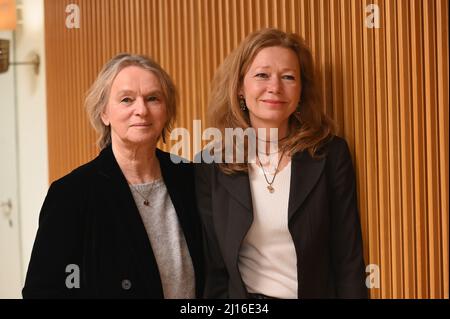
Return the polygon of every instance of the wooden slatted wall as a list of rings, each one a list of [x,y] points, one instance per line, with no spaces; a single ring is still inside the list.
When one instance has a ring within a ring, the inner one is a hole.
[[[338,123],[341,135],[348,140],[353,155],[357,175],[359,202],[364,239],[366,264],[379,264],[381,277],[380,288],[371,290],[371,298],[448,298],[448,152],[448,2],[444,0],[370,0],[145,0],[45,0],[49,156],[50,180],[54,180],[95,156],[95,136],[87,121],[82,105],[84,94],[105,62],[120,51],[151,55],[171,74],[181,94],[177,125],[192,130],[192,119],[201,119],[205,124],[205,112],[209,83],[217,67],[227,54],[249,33],[260,28],[272,26],[299,33],[311,45],[320,73],[325,109]],[[80,6],[80,29],[65,28],[66,6],[72,3]],[[366,6],[373,3],[380,7],[380,29],[366,28]]]

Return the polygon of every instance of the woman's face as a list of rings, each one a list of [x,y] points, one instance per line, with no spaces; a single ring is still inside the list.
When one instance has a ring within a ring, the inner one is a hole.
[[[244,96],[249,113],[250,120],[253,127],[257,128],[262,127],[266,128],[273,127],[279,128],[279,137],[287,133],[288,121],[289,117],[296,109],[299,102],[301,90],[300,66],[296,53],[290,49],[277,46],[264,48],[257,54],[244,77],[243,85],[239,93],[240,95]]]
[[[113,81],[108,102],[102,117],[104,125],[111,125],[111,135],[112,143],[116,145],[126,145],[131,146],[150,145],[155,146],[167,121],[167,115],[165,101],[160,82],[152,72],[136,66],[129,66],[121,70]]]

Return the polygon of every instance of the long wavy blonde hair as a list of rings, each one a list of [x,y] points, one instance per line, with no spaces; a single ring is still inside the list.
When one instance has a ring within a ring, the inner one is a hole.
[[[299,109],[289,117],[289,135],[278,144],[280,148],[291,155],[305,150],[309,152],[312,157],[319,157],[318,152],[321,146],[333,137],[335,130],[335,124],[322,110],[320,91],[317,85],[313,58],[309,48],[301,37],[293,33],[288,33],[272,28],[261,30],[251,34],[227,57],[217,71],[212,82],[208,106],[208,120],[210,126],[218,128],[225,137],[225,128],[239,128],[246,129],[251,127],[248,112],[240,109],[238,93],[243,84],[244,77],[257,54],[264,48],[278,46],[290,49],[294,51],[299,60],[301,77],[301,93]],[[248,156],[246,149],[244,163],[220,163],[219,166],[224,173],[229,174],[241,172],[248,172]],[[222,142],[222,155],[225,150],[225,142]]]

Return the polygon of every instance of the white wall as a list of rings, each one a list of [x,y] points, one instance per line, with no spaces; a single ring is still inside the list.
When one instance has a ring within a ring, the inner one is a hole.
[[[0,38],[11,40],[11,61],[21,62],[30,61],[32,51],[38,53],[41,59],[40,73],[36,75],[33,70],[33,66],[27,65],[10,66],[9,71],[0,75],[0,147],[1,151],[0,162],[0,202],[11,198],[13,205],[11,217],[14,227],[10,227],[5,218],[1,215],[0,224],[1,231],[0,242],[1,261],[0,266],[0,280],[2,284],[0,295],[6,298],[20,298],[25,277],[38,224],[39,212],[48,188],[48,169],[46,107],[44,31],[44,19],[43,0],[22,0],[23,10],[23,24],[18,26],[14,32],[0,31]]]
[[[16,115],[15,98],[15,84],[14,69],[10,67],[7,72],[0,74],[0,298],[20,298],[22,285],[22,273],[19,214],[18,195],[18,176]],[[6,40],[10,40],[10,56],[14,57],[14,50],[13,33],[9,31],[2,31],[0,34],[0,39]],[[11,203],[11,208],[3,205],[9,202]]]
[[[31,52],[36,51],[40,56],[41,62],[39,75],[35,75],[32,66],[16,66],[17,82],[17,113],[18,135],[19,196],[21,232],[22,268],[22,278],[24,279],[28,265],[35,236],[37,229],[39,212],[48,188],[48,164],[47,141],[46,96],[44,24],[44,8],[43,0],[22,0],[23,8],[23,24],[16,29],[16,60],[21,61],[29,61]]]

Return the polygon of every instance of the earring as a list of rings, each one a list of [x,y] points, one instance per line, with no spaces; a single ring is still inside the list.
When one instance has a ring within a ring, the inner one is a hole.
[[[247,109],[247,108],[244,97],[241,94],[239,97],[239,104],[240,108],[242,111],[246,111]]]

